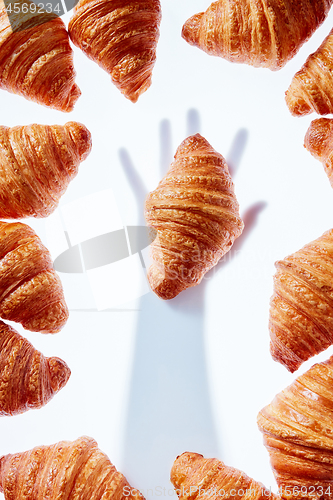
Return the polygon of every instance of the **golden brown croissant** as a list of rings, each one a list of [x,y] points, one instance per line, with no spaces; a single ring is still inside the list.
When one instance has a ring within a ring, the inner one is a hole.
[[[61,282],[54,270],[50,254],[33,230],[27,225],[20,223],[10,223],[0,222],[0,318],[20,322],[24,328],[33,331],[39,331],[43,333],[55,333],[61,330],[68,318],[68,312],[63,293]]]
[[[174,486],[178,496],[182,500],[191,498],[191,500],[206,498],[213,500],[222,498],[226,500],[261,500],[269,498],[272,500],[279,498],[268,490],[261,484],[248,477],[245,473],[231,467],[226,466],[223,462],[216,459],[205,459],[201,454],[186,452],[176,458],[171,471],[171,481]]]
[[[37,350],[13,328],[0,321],[0,416],[13,415],[25,412],[30,409],[42,408],[59,390],[65,386],[70,376],[70,371],[65,362],[56,357],[47,358]]]
[[[311,122],[305,137],[304,145],[309,152],[317,159],[323,163],[324,168],[332,187],[333,187],[333,119],[321,118]]]
[[[258,419],[258,425],[264,436],[264,443],[269,453],[273,471],[280,489],[281,496],[286,499],[308,498],[319,499],[333,498],[333,409],[333,356],[328,361],[314,365],[311,369],[299,377],[286,389],[279,393],[269,405],[259,412]]]
[[[301,69],[296,73],[286,94],[286,102],[291,113],[295,116],[300,116],[309,114],[315,112],[320,115],[324,115],[333,113],[333,79],[332,75],[333,61],[333,29],[328,36],[317,50],[317,51],[310,55]]]
[[[274,359],[286,366],[288,370],[293,372],[306,360],[324,350],[333,343],[333,229],[324,233],[321,237],[305,246],[297,252],[276,263],[277,272],[274,277],[274,292],[271,300],[269,324],[271,339],[271,353]]]
[[[145,207],[146,223],[157,231],[157,236],[151,246],[153,263],[148,272],[148,278],[153,291],[163,299],[171,299],[187,288],[199,284],[205,273],[214,266],[231,247],[234,241],[243,231],[243,223],[239,215],[239,209],[228,167],[222,155],[216,152],[202,136],[197,134],[184,140],[177,150],[174,161],[169,170],[156,189],[147,196]]]
[[[85,126],[75,122],[68,122],[65,126],[55,125],[39,125],[19,126],[11,128],[0,126],[0,218],[46,217],[56,208],[60,198],[65,191],[70,181],[76,176],[80,162],[86,158],[91,148],[91,138],[90,133]]]
[[[73,63],[73,52],[70,46],[68,34],[62,19],[51,14],[32,14],[30,8],[25,15],[21,7],[16,15],[13,11],[8,19],[4,1],[0,0],[0,88],[4,89],[49,107],[68,112],[72,110],[76,101],[81,93],[75,82],[75,73]],[[33,2],[21,1],[15,2],[16,6],[28,5]]]
[[[284,66],[297,52],[303,43],[308,39],[324,20],[332,4],[332,0],[263,0],[259,2],[252,2],[248,0],[219,0],[213,3],[205,12],[199,13],[187,20],[183,27],[182,36],[190,44],[198,47],[211,55],[219,56],[233,62],[249,64],[256,67],[266,67],[272,70],[277,70]]]
[[[112,81],[123,94],[133,102],[136,102],[139,96],[148,89],[151,84],[152,71],[156,58],[156,48],[159,36],[159,26],[161,18],[161,9],[159,0],[90,0],[79,0],[75,8],[74,14],[69,23],[69,33],[73,43],[81,49],[90,58],[111,75]]]
[[[137,500],[145,500],[138,490],[131,488],[125,477],[117,471],[108,458],[99,448],[95,440],[88,437],[82,437],[73,442],[63,441],[50,446],[40,446],[26,452],[3,456],[0,460],[0,489],[4,494],[5,500],[35,500],[39,499],[58,500],[123,500],[127,498]]]

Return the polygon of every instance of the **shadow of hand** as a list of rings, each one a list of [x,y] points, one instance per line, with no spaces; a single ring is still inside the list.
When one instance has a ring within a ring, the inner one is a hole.
[[[200,285],[189,289],[170,301],[161,301],[152,292],[141,298],[137,322],[137,328],[124,439],[123,469],[128,479],[148,497],[158,496],[160,488],[170,489],[169,472],[175,457],[186,450],[199,452],[209,456],[219,456],[220,452],[211,403],[203,336],[205,296],[205,279]],[[143,207],[147,190],[126,149],[120,149],[120,159],[136,198],[139,216],[139,224],[143,223]],[[161,152],[160,159],[161,178],[172,160],[171,131],[170,122],[164,119],[160,125]],[[234,245],[236,255],[255,225],[259,214],[265,208],[265,203],[259,202],[247,209],[244,215],[245,228],[243,234]],[[235,174],[247,142],[247,130],[240,130],[234,140],[228,159]],[[187,132],[190,136],[200,131],[200,120],[197,110],[190,110],[187,115]],[[221,261],[220,268],[228,262]]]

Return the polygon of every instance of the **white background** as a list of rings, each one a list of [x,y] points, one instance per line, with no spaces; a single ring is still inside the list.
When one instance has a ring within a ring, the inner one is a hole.
[[[262,208],[238,252],[200,285],[170,302],[161,302],[152,293],[115,311],[90,312],[92,300],[85,276],[60,274],[71,311],[69,320],[62,332],[54,336],[24,332],[27,338],[46,355],[64,358],[73,372],[66,387],[43,409],[12,417],[3,417],[0,422],[0,454],[23,451],[38,445],[90,435],[95,438],[119,470],[148,497],[171,496],[169,475],[173,460],[185,450],[217,457],[276,490],[266,451],[256,424],[256,414],[281,390],[293,381],[295,377],[271,359],[269,352],[268,313],[275,261],[299,249],[332,227],[333,192],[322,167],[303,147],[304,136],[313,116],[293,118],[285,105],[284,94],[294,74],[330,31],[333,13],[292,61],[279,72],[228,63],[188,45],[180,36],[182,25],[188,17],[207,8],[209,0],[162,0],[163,17],[152,86],[135,105],[126,100],[112,84],[108,75],[74,48],[77,80],[82,92],[73,112],[66,114],[45,108],[4,91],[0,93],[1,124],[9,126],[32,123],[61,124],[72,119],[84,123],[92,133],[93,149],[61,201],[62,205],[105,189],[112,189],[124,224],[133,225],[142,221],[143,206],[139,205],[119,152],[124,147],[149,191],[154,189],[161,176],[160,141],[161,127],[171,129],[172,153],[187,135],[187,114],[200,118],[200,132],[218,152],[238,163],[234,178],[241,214],[260,202]],[[45,220],[27,220],[41,237],[46,244]],[[236,137],[246,139],[242,156],[233,146]],[[299,374],[313,365],[313,359],[302,365]],[[318,359],[327,359],[328,350]],[[113,215],[101,213],[100,218]]]

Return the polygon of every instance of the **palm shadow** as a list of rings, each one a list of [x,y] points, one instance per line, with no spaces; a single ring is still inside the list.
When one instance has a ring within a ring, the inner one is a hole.
[[[140,310],[137,321],[136,335],[124,439],[123,469],[130,483],[142,491],[147,498],[159,496],[159,492],[171,492],[169,477],[171,466],[177,456],[185,451],[195,451],[207,456],[221,456],[211,402],[206,361],[204,333],[205,295],[208,280],[203,280],[200,285],[187,290],[171,301],[160,300],[151,292],[140,299]],[[126,150],[122,149],[120,153],[121,162],[138,202],[139,213],[141,213],[146,192],[143,184]],[[163,120],[160,126],[161,152],[160,162],[161,176],[163,176],[172,159],[170,122]],[[256,224],[259,213],[264,207],[265,203],[258,203],[245,212],[245,230],[234,246],[234,256],[240,250],[248,235]],[[238,167],[247,141],[247,133],[243,130],[236,135],[229,157],[234,170]],[[200,128],[199,114],[195,109],[188,112],[188,135],[198,132]],[[219,269],[231,259],[219,263]]]

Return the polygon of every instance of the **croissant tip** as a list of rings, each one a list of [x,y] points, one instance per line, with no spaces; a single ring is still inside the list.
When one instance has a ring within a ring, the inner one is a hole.
[[[293,90],[292,84],[286,92],[285,97],[286,103],[291,114],[296,117],[304,116],[312,113],[313,111],[311,107],[302,97],[298,95],[297,90]]]
[[[70,121],[65,124],[66,128],[67,127],[79,153],[80,161],[82,161],[86,159],[90,153],[92,148],[92,139],[90,131],[88,130],[86,126],[78,122]]]
[[[177,492],[179,497],[184,499],[183,495],[178,493],[178,491],[185,491],[187,484],[188,479],[193,475],[199,479],[201,472],[204,468],[204,464],[215,462],[218,460],[214,459],[205,459],[203,455],[195,452],[185,452],[177,457],[172,466],[170,475],[170,479]],[[220,470],[226,466],[222,461],[218,461]],[[206,487],[209,482],[209,480],[204,482]],[[185,486],[184,490],[180,489]],[[200,494],[196,497],[199,498]]]
[[[3,480],[4,470],[3,472],[4,467],[4,463],[6,459],[6,455],[4,455],[0,457],[0,492],[3,493]]]
[[[322,117],[312,121],[306,133],[304,140],[304,146],[317,160],[323,161],[331,149],[333,130],[333,123],[332,119]]]
[[[289,350],[286,346],[282,346],[281,351],[277,345],[278,341],[274,342],[271,339],[270,346],[270,353],[273,360],[279,363],[285,367],[290,373],[294,373],[300,367],[304,360],[297,357],[296,354]]]
[[[152,282],[149,282],[153,292],[161,299],[164,300],[171,300],[178,296],[179,294],[182,290],[178,290],[170,286],[170,285],[166,280],[166,282],[159,285],[160,286],[155,286],[150,283]]]
[[[69,93],[68,92],[68,97],[66,103],[62,105],[60,109],[61,111],[69,113],[69,112],[73,111],[75,105],[77,101],[81,95],[81,91],[79,87],[76,83],[74,83]]]
[[[201,454],[194,452],[185,451],[176,457],[175,461],[183,457],[184,458],[191,458],[192,460],[195,459],[203,458],[205,457]]]
[[[204,458],[205,457],[201,454],[195,452],[191,452],[187,451],[177,456],[173,464],[171,472],[171,476],[178,476],[178,478],[182,476],[182,474],[186,471],[188,472],[192,467],[195,462]]]
[[[0,457],[0,492],[3,493],[4,493],[4,485],[5,473],[5,469],[6,463],[12,456],[11,454],[7,454]]]
[[[177,149],[175,156],[176,159],[179,155],[187,154],[193,151],[197,150],[201,148],[210,149],[208,150],[214,151],[212,147],[206,139],[198,133],[188,137],[181,143]]]
[[[145,61],[145,67],[142,73],[138,71],[132,75],[132,80],[130,83],[127,78],[122,78],[119,72],[119,68],[113,68],[111,75],[111,80],[124,96],[126,98],[134,104],[138,101],[139,97],[149,89],[152,84],[152,76],[153,68],[155,64],[156,60],[156,54],[150,54],[150,61]]]
[[[51,386],[54,393],[60,391],[67,383],[70,377],[71,372],[67,364],[61,359],[56,357],[52,357],[47,359],[49,367],[50,375]]]
[[[139,97],[139,95],[137,94],[133,94],[135,95],[126,95],[124,96],[134,104],[138,101]]]
[[[131,103],[135,104],[138,100],[142,93],[143,93],[149,88],[150,84],[146,87],[141,87],[138,89],[134,91],[130,91],[127,89],[122,89],[120,85],[116,85],[127,100],[128,99]]]
[[[197,45],[199,40],[199,33],[201,20],[204,15],[203,11],[200,13],[194,15],[185,22],[182,28],[182,30],[181,35],[184,40],[191,45]]]
[[[181,282],[177,279],[168,279],[156,266],[152,265],[149,269],[147,275],[149,284],[152,290],[160,299],[165,300],[170,300],[176,297],[184,288]]]
[[[186,476],[190,471],[194,462],[199,459],[203,459],[203,456],[196,453],[190,452],[185,452],[177,456],[173,464],[171,469],[170,476],[171,481],[176,488],[179,488],[183,482]]]
[[[39,332],[45,334],[57,334],[62,330],[66,323],[69,317],[69,312],[66,304],[63,299],[58,302],[56,302],[50,305],[48,309],[46,315],[43,309],[39,314],[32,317],[27,320],[22,321],[22,326],[26,329],[30,331],[34,331]]]

